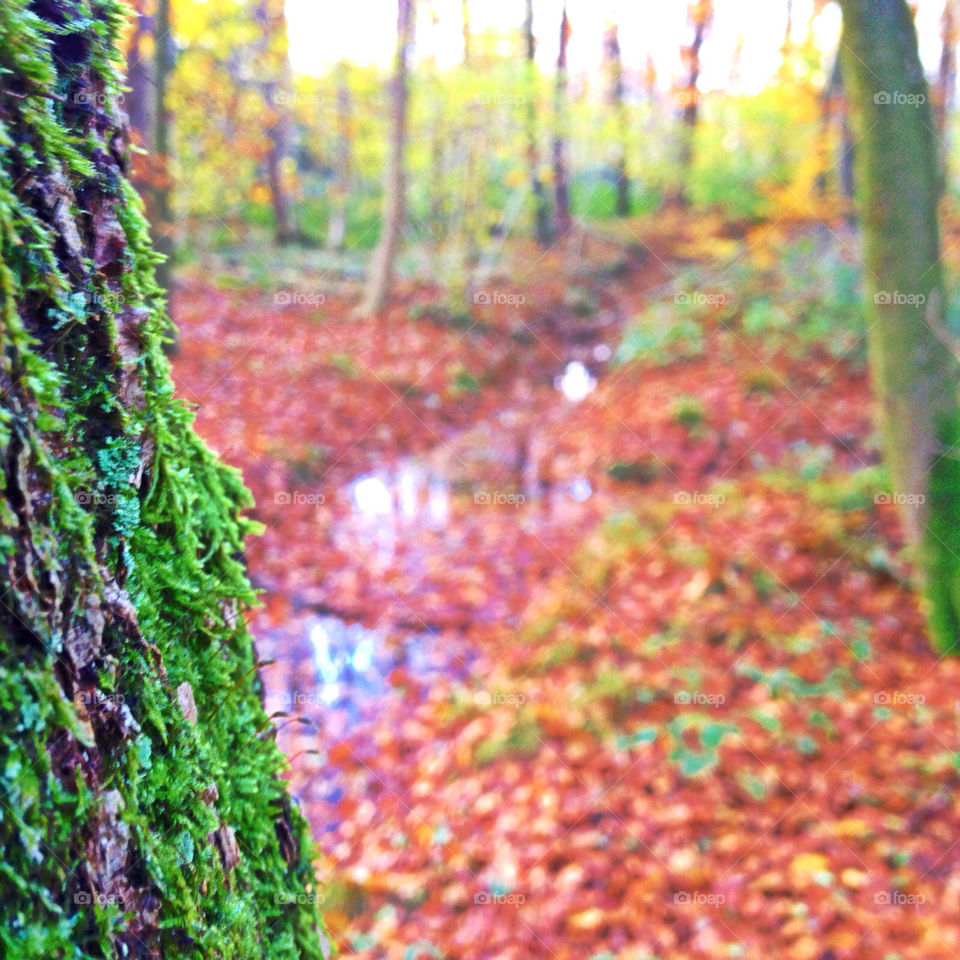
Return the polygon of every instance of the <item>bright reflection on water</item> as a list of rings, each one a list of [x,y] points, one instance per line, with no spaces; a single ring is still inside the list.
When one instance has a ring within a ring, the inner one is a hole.
[[[356,509],[359,513],[370,516],[391,516],[394,512],[394,504],[391,492],[383,480],[378,477],[366,475],[354,481],[352,488],[352,498]]]
[[[573,402],[580,402],[595,389],[597,382],[595,378],[591,376],[586,366],[581,361],[571,361],[566,367],[562,376],[555,378],[555,387],[562,392],[567,399]]]
[[[393,669],[402,666],[414,677],[423,678],[438,674],[457,675],[461,670],[451,664],[453,651],[443,644],[439,635],[429,631],[405,636],[402,640],[390,642],[382,631],[346,621],[334,616],[325,616],[313,620],[307,630],[312,649],[318,699],[332,708],[343,711],[348,723],[356,722],[377,705],[377,700],[385,696],[389,688],[388,676]]]
[[[350,486],[351,498],[355,514],[361,518],[381,518],[388,517],[409,522],[424,521],[435,527],[442,527],[448,522],[450,511],[450,485],[445,478],[432,474],[416,463],[408,462],[400,465],[396,470],[378,474],[365,474],[355,479]]]
[[[571,497],[577,502],[584,502],[589,499],[592,494],[592,487],[589,481],[584,477],[580,476],[572,479],[569,484],[568,490]]]

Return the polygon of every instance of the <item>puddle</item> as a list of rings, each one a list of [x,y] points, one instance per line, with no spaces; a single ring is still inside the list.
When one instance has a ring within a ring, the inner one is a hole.
[[[562,375],[555,378],[554,385],[557,390],[563,393],[566,399],[574,403],[578,403],[584,399],[596,388],[597,380],[589,372],[588,368],[581,361],[572,361],[566,365]]]
[[[312,654],[314,689],[297,693],[301,702],[314,702],[327,734],[339,737],[374,719],[378,706],[393,690],[390,674],[402,668],[410,679],[427,683],[439,677],[466,677],[468,667],[467,659],[448,636],[434,630],[390,636],[384,631],[329,615],[311,619],[306,625],[306,634]]]
[[[422,523],[440,530],[448,523],[450,512],[450,484],[446,479],[429,471],[421,465],[414,462],[405,462],[394,471],[372,473],[359,476],[349,486],[351,504],[355,517],[377,521],[387,518],[412,523]]]

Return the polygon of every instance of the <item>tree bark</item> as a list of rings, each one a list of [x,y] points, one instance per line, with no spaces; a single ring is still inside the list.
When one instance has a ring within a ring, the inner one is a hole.
[[[406,180],[404,155],[406,146],[408,103],[408,49],[413,39],[413,0],[398,0],[397,46],[392,87],[392,118],[384,180],[383,218],[379,243],[374,255],[364,299],[359,309],[361,313],[369,315],[380,312],[384,306],[392,285],[397,251],[399,247],[406,209]]]
[[[190,413],[176,401],[161,344],[166,321],[142,204],[128,179],[129,159],[113,55],[125,7],[117,0],[6,0],[0,6],[0,111],[6,138],[0,164],[0,737],[3,744],[0,784],[6,807],[0,822],[0,890],[8,922],[0,933],[0,952],[16,958],[224,956],[261,959],[265,942],[285,945],[286,957],[322,957],[306,828],[279,779],[283,758],[272,739],[256,736],[266,723],[256,659],[243,614],[255,598],[242,566],[243,538],[254,526],[239,513],[250,501],[236,473],[219,463],[192,431]]]
[[[556,236],[563,236],[569,232],[571,226],[569,182],[567,164],[567,99],[568,77],[567,52],[570,28],[565,1],[562,10],[559,39],[559,49],[556,67],[554,110],[556,126],[552,149],[554,188],[554,219]]]
[[[844,25],[842,42],[843,70],[858,147],[856,158],[857,191],[863,227],[870,367],[887,460],[906,538],[912,546],[922,578],[931,637],[940,651],[957,652],[960,639],[960,489],[958,370],[944,323],[944,302],[937,210],[939,187],[936,139],[933,130],[926,82],[918,54],[916,31],[905,0],[842,0]]]
[[[527,88],[528,92],[526,103],[527,109],[526,117],[527,161],[534,205],[535,225],[535,235],[541,246],[547,246],[553,240],[550,222],[549,206],[545,188],[540,177],[536,108],[537,74],[535,59],[535,39],[533,29],[533,7],[532,0],[526,0],[525,7],[524,35],[528,76]]]

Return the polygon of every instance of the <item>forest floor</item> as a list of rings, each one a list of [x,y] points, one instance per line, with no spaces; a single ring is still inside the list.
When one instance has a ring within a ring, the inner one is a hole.
[[[960,663],[931,654],[901,559],[896,509],[880,463],[867,378],[852,239],[818,227],[733,229],[710,221],[666,217],[575,237],[551,252],[510,244],[497,274],[454,308],[427,284],[405,283],[379,320],[356,320],[349,290],[334,295],[319,272],[268,270],[273,286],[238,279],[238,270],[185,269],[174,305],[183,344],[173,368],[179,395],[196,406],[198,430],[230,462],[243,469],[266,533],[249,544],[250,571],[265,600],[252,625],[261,655],[278,661],[264,671],[268,706],[311,722],[281,721],[280,741],[291,755],[291,783],[317,832],[323,911],[345,957],[596,960],[784,957],[793,960],[937,960],[960,955]]]

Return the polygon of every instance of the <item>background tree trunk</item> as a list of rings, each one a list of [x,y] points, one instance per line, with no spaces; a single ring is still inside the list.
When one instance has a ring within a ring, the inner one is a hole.
[[[125,9],[117,0],[8,0],[0,5],[0,112],[7,137],[0,165],[0,738],[3,744],[0,876],[6,917],[0,952],[23,960],[67,956],[152,958],[193,955],[260,959],[268,939],[278,958],[321,958],[308,833],[278,777],[284,760],[272,738],[256,736],[267,724],[254,651],[243,614],[254,598],[240,558],[251,525],[238,511],[250,502],[237,474],[217,461],[192,430],[190,413],[175,400],[161,341],[166,322],[142,205],[130,182],[119,78],[112,74],[112,53]]]
[[[622,58],[617,25],[611,24],[606,29],[604,36],[604,60],[608,74],[608,102],[615,118],[618,140],[615,167],[617,180],[615,213],[619,218],[629,215],[630,203],[630,186],[626,164],[628,129],[627,116],[623,97],[624,91]]]
[[[337,131],[336,136],[334,181],[330,191],[330,210],[326,241],[326,247],[331,250],[342,250],[346,234],[347,218],[347,207],[351,186],[351,165],[352,143],[351,132],[353,124],[351,98],[347,75],[347,63],[341,63],[338,68],[338,77],[336,99],[336,115]]]
[[[154,247],[165,259],[156,266],[157,282],[163,290],[170,292],[173,286],[173,259],[175,236],[175,225],[171,199],[172,179],[170,170],[171,154],[171,120],[166,100],[169,80],[174,68],[175,52],[171,29],[170,0],[157,0],[155,21],[154,48],[154,142],[147,144],[153,158],[152,166],[155,174],[151,177],[148,211],[154,230]]]
[[[569,183],[566,157],[567,145],[567,92],[568,82],[567,49],[570,32],[566,3],[563,3],[559,39],[559,49],[556,68],[554,111],[555,132],[552,149],[555,209],[555,235],[564,236],[571,228]]]
[[[681,107],[678,160],[679,182],[673,201],[683,204],[687,203],[687,184],[692,172],[695,133],[699,118],[700,96],[698,86],[701,69],[700,52],[713,16],[713,0],[695,0],[688,7],[688,16],[693,29],[693,37],[690,45],[683,49],[682,56],[686,71],[683,87],[680,92]]]
[[[284,167],[290,156],[291,129],[293,120],[292,109],[295,93],[288,57],[287,31],[283,0],[260,0],[253,15],[262,31],[256,66],[269,116],[265,131],[269,144],[265,162],[274,220],[274,232],[276,244],[283,245],[297,242],[302,239],[284,177]]]
[[[954,105],[957,81],[957,35],[960,28],[960,19],[957,0],[946,0],[941,21],[941,51],[934,104],[934,120],[939,140],[939,154],[943,189],[947,187],[948,179],[949,151],[951,135],[949,117]]]
[[[379,243],[373,258],[366,291],[360,312],[366,314],[376,313],[382,310],[392,285],[395,261],[405,217],[405,200],[406,182],[404,157],[406,141],[408,106],[408,49],[413,39],[413,0],[398,0],[397,46],[392,87],[392,117],[384,180],[383,218]]]
[[[533,7],[532,0],[526,0],[525,9],[524,34],[528,75],[527,89],[526,118],[527,161],[534,204],[535,226],[535,234],[538,241],[543,247],[552,241],[548,200],[543,183],[540,178],[536,107],[537,93],[537,72],[535,60],[535,39],[533,29]]]
[[[923,578],[930,629],[935,645],[944,652],[960,649],[960,461],[957,446],[960,435],[957,362],[949,346],[945,327],[937,209],[939,186],[936,139],[932,126],[927,86],[917,50],[916,32],[905,0],[843,0],[843,70],[858,147],[856,159],[857,189],[864,234],[869,360],[894,495],[924,498],[919,506],[903,504],[901,510],[904,533],[914,548]]]

